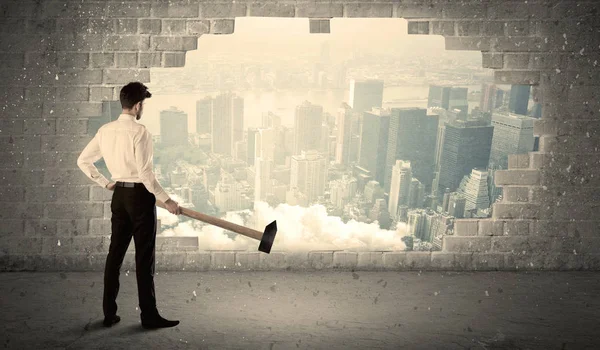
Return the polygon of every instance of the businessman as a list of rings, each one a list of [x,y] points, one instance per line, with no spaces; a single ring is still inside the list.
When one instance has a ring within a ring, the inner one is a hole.
[[[119,322],[116,300],[119,289],[119,274],[125,254],[133,236],[135,245],[136,272],[141,323],[145,329],[177,326],[180,321],[163,319],[159,314],[156,304],[154,281],[155,261],[155,243],[157,230],[156,199],[163,201],[170,213],[178,215],[182,212],[177,202],[171,199],[158,182],[153,172],[153,149],[152,136],[145,126],[135,121],[141,119],[145,99],[152,96],[145,85],[139,82],[131,82],[120,89],[120,101],[123,109],[118,119],[102,126],[77,159],[77,166],[92,180],[104,188],[113,191],[111,203],[111,240],[104,273],[104,290],[103,299],[104,325],[108,327]],[[108,181],[93,164],[103,157],[114,182]]]

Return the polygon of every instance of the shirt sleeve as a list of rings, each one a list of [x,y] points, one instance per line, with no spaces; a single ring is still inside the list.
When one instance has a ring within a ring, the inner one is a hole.
[[[77,163],[78,167],[84,172],[86,176],[99,185],[105,188],[111,182],[100,173],[94,163],[103,157],[101,151],[99,144],[99,133],[96,134],[84,149],[78,158]]]
[[[144,128],[141,134],[138,135],[134,141],[134,151],[136,163],[137,165],[138,175],[149,192],[153,193],[157,199],[162,201],[163,203],[170,199],[169,195],[164,190],[157,180],[153,171],[153,152],[152,135]]]

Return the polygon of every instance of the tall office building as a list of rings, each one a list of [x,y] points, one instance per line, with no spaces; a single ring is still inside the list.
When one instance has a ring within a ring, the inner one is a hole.
[[[166,110],[160,111],[160,129],[161,143],[168,145],[188,145],[188,117],[186,113],[173,106]]]
[[[352,198],[356,195],[357,189],[357,182],[356,178],[344,174],[341,179],[331,181],[330,186],[330,201],[333,205],[339,209],[343,209],[346,204],[350,202]]]
[[[432,183],[435,167],[435,150],[438,125],[438,115],[427,115],[427,110],[420,108],[392,108],[391,113],[389,129],[388,146],[386,157],[386,173],[383,185],[384,189],[389,193],[392,174],[392,168],[398,159],[410,161],[413,175],[415,177],[428,186]]]
[[[494,127],[481,120],[477,120],[461,121],[460,120],[450,123],[446,123],[445,128],[445,134],[441,158],[438,189],[440,193],[448,187],[451,191],[456,190],[464,176],[471,173],[471,170],[475,168],[487,168],[489,161]]]
[[[492,83],[482,83],[481,96],[479,108],[482,112],[492,112],[496,108],[496,104],[497,92],[496,85]]]
[[[375,108],[370,111],[363,112],[363,124],[361,138],[361,145],[359,157],[359,166],[364,169],[368,170],[373,179],[381,184],[384,184],[386,159],[388,147],[389,128],[391,113],[389,109]]]
[[[391,222],[391,218],[389,212],[388,212],[386,203],[384,199],[377,199],[369,212],[368,218],[372,220],[377,220],[380,228],[386,230],[390,229]]]
[[[435,85],[430,85],[427,108],[438,107],[448,110],[459,109],[465,112],[468,112],[468,88],[463,87],[459,87]]]
[[[262,127],[265,128],[277,128],[281,126],[281,117],[269,111],[270,112],[263,113],[262,118]]]
[[[372,203],[376,201],[376,200],[384,197],[384,193],[383,190],[377,181],[371,180],[366,183],[364,187],[363,194],[365,199],[367,203]]]
[[[215,200],[215,205],[221,213],[231,211],[250,209],[252,201],[244,192],[245,190],[243,185],[235,180],[231,174],[226,172],[222,172],[220,181],[217,184],[214,192]]]
[[[453,216],[456,218],[464,218],[464,215],[466,203],[466,199],[464,195],[460,193],[456,192],[452,192],[449,197],[448,206],[448,211],[449,215]]]
[[[490,163],[500,165],[503,169],[508,169],[508,155],[515,154],[525,154],[534,150],[534,143],[533,126],[535,118],[523,115],[510,113],[509,114],[495,113],[492,116],[492,126],[494,126],[492,144],[490,156]]]
[[[409,208],[413,209],[414,208],[422,208],[424,203],[425,197],[425,187],[417,178],[412,178],[409,189],[409,196],[407,204]]]
[[[465,205],[465,210],[480,209],[486,209],[490,207],[490,199],[488,191],[488,173],[486,170],[478,169],[473,169],[470,175],[465,176],[459,187],[459,191],[464,195],[466,200]]]
[[[491,205],[496,202],[498,198],[502,193],[502,187],[495,185],[495,174],[496,170],[502,170],[503,168],[498,165],[490,164],[487,169],[488,173],[488,193],[490,198],[489,200]]]
[[[398,206],[402,205],[408,205],[410,189],[410,185],[412,180],[412,173],[410,161],[397,160],[395,164],[392,168],[391,184],[389,194],[388,210],[392,218],[397,219]]]
[[[425,224],[424,211],[420,210],[415,210],[408,213],[408,231],[410,235],[421,239]]]
[[[318,105],[314,105],[307,101],[304,101],[301,105],[297,106],[295,112],[295,120],[294,155],[299,155],[302,151],[319,150],[321,145],[322,138],[321,140],[323,117],[323,107]]]
[[[272,174],[274,167],[273,160],[267,158],[255,157],[255,184],[254,188],[255,192],[254,201],[266,201],[267,196],[271,191],[271,183]]]
[[[290,185],[292,187],[297,187],[302,193],[306,195],[309,202],[315,201],[318,197],[323,195],[328,175],[328,163],[327,159],[314,150],[309,151],[302,151],[300,155],[294,155],[291,159],[291,168],[290,172],[291,176]]]
[[[269,159],[274,160],[275,150],[275,141],[276,133],[275,129],[271,128],[259,128],[255,136],[255,153],[256,157],[260,157],[264,159]]]
[[[247,162],[250,166],[254,165],[256,154],[255,146],[256,140],[256,136],[258,132],[258,128],[249,128],[247,132],[247,153],[246,151],[247,158]]]
[[[528,109],[528,105],[530,94],[531,85],[512,85],[510,90],[509,111],[516,114],[527,115]]]
[[[211,133],[212,113],[212,105],[213,101],[212,97],[208,96],[196,101],[196,133],[200,134]]]
[[[350,80],[349,103],[350,107],[359,113],[366,111],[370,111],[374,106],[378,108],[382,107],[383,98],[384,80],[366,79],[361,80],[353,79]]]
[[[243,121],[244,101],[242,97],[237,97],[231,93],[224,93],[218,95],[213,101],[213,107],[211,131],[212,137],[211,152],[226,155],[233,155],[234,143],[242,139],[243,135]]]
[[[352,122],[353,112],[351,108],[348,104],[344,103],[338,110],[336,122],[337,129],[336,142],[335,157],[336,163],[346,165],[350,164],[351,160],[351,153],[352,129]]]
[[[497,87],[496,90],[495,107],[493,108],[498,108],[504,105],[505,96],[505,92],[504,90]]]

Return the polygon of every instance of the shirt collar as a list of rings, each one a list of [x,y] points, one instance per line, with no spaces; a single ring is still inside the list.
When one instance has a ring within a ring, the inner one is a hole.
[[[135,121],[135,116],[123,113],[121,113],[118,118],[118,120],[126,120]]]

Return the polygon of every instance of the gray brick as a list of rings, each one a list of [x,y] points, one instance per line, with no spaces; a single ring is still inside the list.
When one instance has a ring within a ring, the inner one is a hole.
[[[100,34],[105,35],[110,34],[114,34],[117,32],[116,28],[117,24],[115,19],[109,18],[111,19],[99,18],[90,18],[87,28],[87,32],[91,34]]]
[[[197,48],[197,44],[198,38],[194,36],[175,37],[169,36],[154,36],[151,38],[150,47],[154,50],[179,51],[195,50]]]
[[[41,203],[7,202],[0,202],[0,219],[4,220],[7,219],[39,219],[43,217],[43,204]]]
[[[25,224],[25,220],[21,219],[4,219],[0,228],[0,237],[21,236],[23,235],[24,231]]]
[[[332,266],[333,262],[333,251],[310,251],[308,254],[308,261],[311,267],[317,269],[328,268]]]
[[[540,206],[535,204],[507,203],[493,203],[493,219],[536,219],[543,218],[540,211]]]
[[[160,268],[161,270],[170,271],[181,271],[185,269],[185,261],[186,255],[182,252],[177,251],[173,252],[161,252],[156,252],[156,263]]]
[[[56,121],[52,119],[27,119],[22,121],[23,123],[23,128],[22,132],[25,134],[33,135],[52,134],[56,134]]]
[[[505,221],[501,220],[485,219],[479,220],[478,235],[481,236],[500,236],[504,234],[504,227]]]
[[[432,252],[410,251],[406,253],[406,267],[413,269],[428,269],[431,265],[431,256]]]
[[[122,18],[120,18],[115,20],[116,28],[116,33],[119,34],[137,34],[138,30],[138,19]]]
[[[88,219],[68,219],[66,220],[57,220],[57,236],[75,236],[88,235]]]
[[[511,236],[520,235],[529,235],[529,231],[531,220],[506,220],[504,227],[504,231],[505,235]]]
[[[432,251],[431,254],[431,262],[430,269],[449,270],[472,270],[472,260],[474,254],[470,253],[452,253],[436,251]]]
[[[261,252],[253,252],[239,251],[235,253],[235,266],[241,269],[248,269],[252,270],[259,269],[261,264],[260,265],[261,259]]]
[[[232,34],[234,33],[235,25],[235,20],[233,19],[217,19],[215,20],[211,20],[210,29],[210,34]]]
[[[249,3],[248,16],[271,17],[295,17],[295,8],[293,4],[289,4],[269,2],[262,3]],[[390,16],[391,18],[391,11]]]
[[[456,21],[456,35],[461,36],[482,36],[483,21]]]
[[[478,224],[479,220],[473,219],[457,219],[454,223],[454,234],[457,236],[477,236],[478,232]]]
[[[25,157],[25,168],[40,168],[47,169],[60,167],[62,169],[70,168],[74,169],[78,169],[76,162],[80,152],[42,152],[36,151],[38,152],[29,152]]]
[[[103,213],[103,205],[100,203],[56,203],[46,208],[48,218],[63,219],[67,219],[77,217],[102,217]]]
[[[246,17],[247,8],[245,4],[241,3],[201,3],[200,6],[200,17],[208,19],[230,18],[239,17]]]
[[[467,252],[486,252],[490,251],[491,247],[491,236],[464,237],[450,236],[443,236],[442,252],[454,252],[458,253]]]
[[[20,32],[24,32],[28,34],[37,34],[34,32],[32,32],[27,29],[27,25],[28,20],[24,18],[8,18],[4,17],[2,22],[0,24],[0,33],[6,33],[8,34],[16,32],[14,31]]]
[[[109,51],[119,51],[124,49],[131,50],[150,50],[150,36],[144,35],[109,35],[104,37],[102,45],[102,50]]]
[[[161,20],[159,19],[139,19],[139,34],[159,34],[161,31]]]
[[[56,220],[47,220],[43,219],[41,220],[26,220],[25,225],[25,234],[29,236],[57,236],[57,225]]]
[[[211,251],[211,268],[214,269],[228,269],[226,268],[233,269],[235,262],[235,251]]]
[[[4,170],[0,169],[0,178],[6,186],[29,186],[38,185],[42,183],[42,177],[45,171],[37,170],[28,170],[20,169]]]
[[[24,191],[25,191],[24,187],[20,186],[16,186],[14,187],[4,187],[0,188],[0,199],[3,201],[23,201],[24,197]]]
[[[489,51],[491,47],[490,37],[456,37],[445,37],[445,50],[472,50]]]
[[[506,202],[529,202],[529,187],[507,186],[503,188],[503,192],[504,198]]]
[[[60,238],[56,237],[43,237],[42,250],[42,254],[56,254],[60,255],[65,254],[84,254],[103,253],[107,253],[110,245],[110,238],[105,236],[76,236],[72,237],[64,237]],[[60,246],[58,243],[60,239]]]
[[[185,33],[188,35],[198,35],[210,33],[210,21],[208,20],[187,20],[186,23],[187,29]]]
[[[504,55],[504,67],[502,68],[509,69],[527,69],[529,66],[530,54],[526,53],[508,53]]]
[[[134,17],[138,18],[143,17],[150,17],[150,3],[123,2],[109,2],[107,8],[107,16],[115,18],[120,17]]]
[[[479,253],[474,255],[473,253],[472,266],[474,270],[503,270],[505,266],[505,254],[501,253]]]
[[[57,119],[56,134],[63,135],[79,136],[80,135],[87,135],[88,125],[88,119]],[[73,151],[81,151],[77,149]]]
[[[90,101],[93,102],[110,101],[114,99],[112,98],[115,93],[114,90],[117,88],[107,87],[103,87],[97,86],[99,87],[90,87]]]
[[[89,97],[89,89],[86,87],[58,87],[57,90],[57,101],[88,101]],[[88,57],[87,53],[85,56]]]
[[[442,14],[442,6],[436,6],[430,3],[399,3],[397,10],[397,17],[402,18],[441,18]]]
[[[137,53],[133,52],[117,52],[116,54],[115,52],[115,57],[116,67],[119,68],[132,68],[137,67],[138,58],[137,57]]]
[[[529,168],[529,164],[530,156],[527,152],[527,154],[514,154],[508,155],[508,165],[510,170],[515,169],[525,169]]]
[[[409,21],[408,24],[408,34],[424,34],[426,35],[430,34],[430,22],[428,21]]]
[[[20,68],[24,67],[25,59],[25,54],[23,53],[0,53],[0,62],[2,62],[2,66],[8,68]]]
[[[161,65],[161,52],[141,53],[143,52],[139,53],[139,64],[141,68],[160,67]]]
[[[41,108],[41,103],[55,100],[57,96],[57,92],[56,88],[52,87],[28,87],[25,91],[25,99],[31,103],[36,103],[31,107],[35,108],[39,105]]]
[[[99,186],[93,186],[92,188],[91,186],[90,199],[92,201],[108,201],[112,200],[112,199],[114,192],[106,189]]]
[[[442,14],[443,18],[455,18],[464,19],[468,18],[471,19],[486,18],[486,5],[478,3],[468,2],[463,2],[461,3],[447,3],[442,6]]]
[[[163,66],[166,67],[183,67],[185,66],[186,56],[186,52],[164,52],[163,55],[164,55]]]
[[[91,67],[96,68],[114,67],[115,63],[115,54],[113,53],[91,53]]]
[[[456,35],[455,27],[454,25],[455,21],[430,21],[430,33],[434,35],[452,36]]]
[[[53,84],[67,85],[78,85],[99,84],[101,83],[102,75],[102,70],[66,70],[57,75],[60,79],[56,80],[56,75],[51,76],[51,80]]]
[[[86,234],[93,235],[109,235],[111,234],[112,226],[111,219],[101,218],[92,218],[89,222],[89,230]]]
[[[56,40],[55,46],[57,50],[66,51],[99,51],[103,49],[102,42],[103,35],[99,34],[76,34],[72,35],[66,34],[62,34],[61,40]]]
[[[500,37],[504,35],[505,29],[504,21],[495,21],[487,19],[483,21],[482,32],[482,36]]]
[[[37,151],[41,150],[41,136],[36,135],[26,136],[0,136],[0,145],[2,145],[3,151],[12,152],[26,152]]]
[[[42,237],[28,237],[0,236],[0,252],[4,252],[4,254],[19,255],[30,254],[28,255],[39,254],[42,252]]]
[[[102,115],[102,103],[93,102],[89,102],[64,102],[48,103],[44,104],[42,114],[45,117],[93,117]]]
[[[512,20],[521,18],[526,19],[542,19],[548,17],[549,13],[549,5],[543,4],[527,3],[520,1],[506,1],[499,3],[490,3],[487,7],[487,17],[491,19],[503,19]]]
[[[365,252],[360,251],[362,252],[358,252],[357,267],[360,268],[366,268],[370,269],[375,268],[384,268],[383,259],[383,252],[379,251]]]
[[[105,69],[104,71],[103,82],[106,84],[125,84],[131,81],[140,81],[138,82],[146,83],[150,81],[150,73],[149,69]]]
[[[260,254],[260,263],[261,269],[282,269],[288,267],[288,264],[286,260],[286,256],[285,252],[277,252],[271,251],[270,254]]]
[[[184,19],[179,19],[175,20],[171,19],[163,19],[162,22],[162,27],[161,34],[164,35],[185,34],[186,32],[186,20]]]
[[[508,36],[526,36],[532,34],[531,32],[530,34],[530,26],[531,28],[530,22],[526,21],[507,21],[505,27],[505,34]]]
[[[49,186],[35,187],[26,187],[25,194],[25,198],[27,202],[57,202],[57,188]]]
[[[333,267],[339,267],[344,268],[355,267],[357,266],[358,256],[358,252],[340,251],[336,251],[333,255]]]
[[[198,3],[192,3],[178,2],[175,1],[167,3],[152,3],[152,17],[165,18],[169,17],[190,18],[197,18],[199,15],[199,7]]]
[[[324,18],[343,17],[343,5],[336,3],[311,3],[309,4],[298,4],[296,11],[296,17],[303,18],[301,17],[312,18]]]
[[[22,168],[24,164],[24,154],[22,153],[8,152],[0,152],[0,163],[4,165],[5,168]]]
[[[494,252],[516,252],[514,253],[543,252],[557,239],[548,237],[520,236],[504,236],[502,237],[492,237],[492,248]]]
[[[526,85],[530,85],[539,84],[540,80],[540,71],[517,71],[495,70],[494,73],[494,79],[497,84],[507,84]]]
[[[491,46],[495,51],[502,52],[544,52],[549,50],[552,48],[552,44],[547,42],[542,38],[538,37],[521,37],[513,36],[511,37],[502,37],[494,38],[494,42]]]
[[[383,255],[383,263],[385,267],[386,268],[390,269],[401,268],[405,266],[406,266],[406,258],[407,252],[403,251],[398,251],[400,252],[384,252]]]
[[[540,171],[535,169],[527,170],[523,169],[521,170],[514,169],[509,170],[497,170],[495,173],[495,185],[499,186],[506,185],[538,185],[540,182]]]
[[[211,252],[205,251],[201,251],[199,252],[183,252],[185,255],[185,265],[187,270],[196,271],[205,271],[210,270],[211,266]]]
[[[370,18],[379,17],[383,18],[388,17],[392,17],[393,7],[391,4],[355,3],[349,3],[345,5],[346,17],[366,17]]]
[[[71,169],[67,170],[57,169],[46,169],[43,173],[43,183],[46,185],[58,184],[73,185],[88,185],[93,182],[79,169]]]
[[[199,246],[198,243],[198,236],[169,236],[157,235],[156,240],[156,250],[159,251],[184,251],[182,250],[198,251]]]
[[[87,18],[68,17],[66,18],[56,18],[56,31],[63,34],[72,34],[80,32],[82,28],[86,28],[89,22]]]

